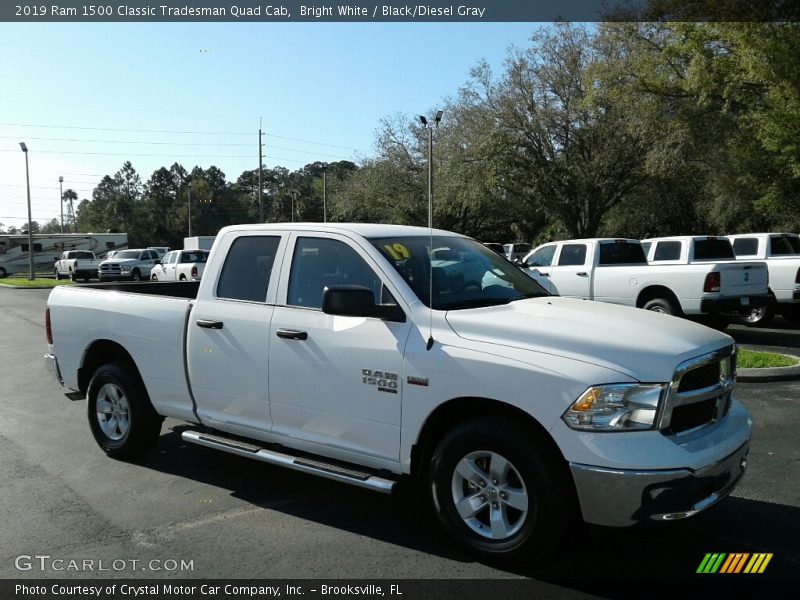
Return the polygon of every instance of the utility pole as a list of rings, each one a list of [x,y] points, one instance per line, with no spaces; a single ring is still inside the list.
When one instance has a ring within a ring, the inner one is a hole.
[[[262,167],[263,163],[262,154],[262,146],[263,148],[262,139],[263,135],[261,127],[261,119],[260,117],[259,138],[258,147],[259,155],[258,178],[258,193],[259,215],[259,223],[264,223],[265,221],[262,194]]]
[[[187,188],[187,195],[188,217],[188,237],[192,237],[191,213],[191,180]]]
[[[60,204],[61,222],[60,233],[63,234],[64,232],[64,225],[63,202],[63,176],[59,176],[60,192]]]
[[[295,214],[295,203],[297,192],[296,190],[292,190],[291,195],[292,199],[291,206],[291,220],[292,224],[294,222]]]
[[[323,166],[323,222],[327,224],[327,214],[326,193],[326,180],[328,164],[326,162]]]

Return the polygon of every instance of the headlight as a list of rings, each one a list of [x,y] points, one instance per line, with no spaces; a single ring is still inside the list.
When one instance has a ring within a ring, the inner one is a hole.
[[[590,387],[576,400],[562,417],[569,427],[577,430],[600,431],[646,430],[654,427],[660,401],[668,384],[610,384]]]
[[[131,267],[126,265],[125,266],[121,266],[121,272],[124,273],[128,273],[131,271]]]

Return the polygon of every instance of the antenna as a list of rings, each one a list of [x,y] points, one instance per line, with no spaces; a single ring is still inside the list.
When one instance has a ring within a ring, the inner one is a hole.
[[[423,127],[428,130],[428,221],[430,245],[429,248],[429,336],[426,346],[426,350],[430,351],[434,344],[432,332],[433,288],[432,262],[433,258],[433,147],[433,127],[429,125],[426,117],[420,115],[419,119]],[[440,110],[435,113],[434,124],[437,129],[444,113]]]

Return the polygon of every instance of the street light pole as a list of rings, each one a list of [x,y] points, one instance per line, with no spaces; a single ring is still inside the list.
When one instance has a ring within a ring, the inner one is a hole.
[[[34,269],[34,252],[32,226],[31,202],[30,191],[29,172],[28,153],[28,149],[25,142],[20,142],[20,146],[25,155],[26,173],[27,202],[28,218],[28,242],[29,264],[29,280],[35,280]]]
[[[63,176],[59,176],[60,192],[60,202],[61,222],[61,226],[60,231],[62,235],[64,232],[64,226],[63,203]]]
[[[428,197],[429,201],[428,214],[428,227],[433,228],[433,126],[430,126],[425,116],[419,116],[421,124],[427,129],[429,134],[428,145]],[[435,113],[434,122],[437,129],[444,113],[440,110]]]

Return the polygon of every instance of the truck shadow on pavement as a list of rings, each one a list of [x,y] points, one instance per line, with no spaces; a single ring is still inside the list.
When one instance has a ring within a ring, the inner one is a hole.
[[[555,555],[545,563],[529,568],[491,567],[499,569],[497,576],[505,574],[529,577],[588,592],[601,593],[610,581],[641,578],[680,579],[698,577],[696,570],[706,553],[765,552],[774,554],[764,577],[796,578],[800,572],[800,508],[761,501],[732,497],[692,519],[663,526],[640,527],[623,530],[579,525]],[[141,466],[229,490],[234,497],[255,505],[366,537],[455,561],[469,563],[476,560],[460,549],[440,530],[427,500],[416,485],[402,481],[394,495],[388,496],[186,443],[179,436],[186,426],[176,426],[160,438],[158,451],[151,453]]]

